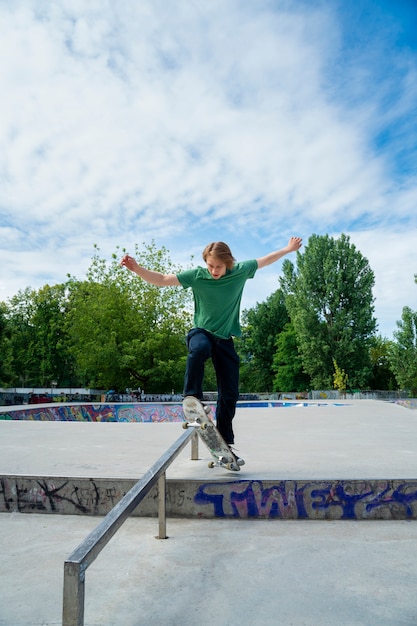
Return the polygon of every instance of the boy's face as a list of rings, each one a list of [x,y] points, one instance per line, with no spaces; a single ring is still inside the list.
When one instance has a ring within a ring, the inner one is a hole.
[[[211,255],[207,255],[206,262],[207,268],[209,272],[213,279],[218,279],[225,275],[227,267],[225,263],[216,258]]]

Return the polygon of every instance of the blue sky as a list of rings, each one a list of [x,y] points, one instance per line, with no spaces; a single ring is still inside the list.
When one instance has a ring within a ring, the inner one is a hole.
[[[202,248],[212,240],[228,241],[236,259],[256,258],[285,245],[290,235],[301,235],[306,243],[311,234],[347,235],[369,262],[376,276],[375,311],[380,333],[390,339],[405,305],[417,310],[416,259],[417,225],[417,4],[414,0],[297,0],[144,0],[138,1],[86,0],[3,0],[0,5],[0,300],[6,300],[22,289],[64,282],[68,273],[83,280],[96,244],[108,259],[118,246],[133,252],[134,245],[152,241],[169,249],[173,263],[188,265],[191,254],[199,264]],[[264,300],[277,288],[282,263],[261,270],[245,289],[243,308]]]

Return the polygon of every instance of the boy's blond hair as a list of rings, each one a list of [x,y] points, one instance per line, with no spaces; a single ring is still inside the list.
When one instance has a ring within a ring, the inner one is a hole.
[[[207,262],[208,255],[209,256],[224,263],[229,270],[232,269],[235,262],[235,258],[233,256],[229,247],[226,243],[222,242],[212,242],[205,247],[203,251],[202,256],[205,262]]]

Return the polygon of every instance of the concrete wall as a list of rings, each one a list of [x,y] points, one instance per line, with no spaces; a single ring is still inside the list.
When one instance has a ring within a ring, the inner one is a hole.
[[[263,519],[364,520],[417,519],[417,480],[405,480],[271,481],[247,480],[208,482],[188,480],[167,480],[167,516],[174,517]],[[126,479],[37,477],[10,476],[0,476],[0,512],[96,515],[105,515],[135,485],[135,480]],[[157,516],[157,489],[154,488],[136,510],[134,516]]]

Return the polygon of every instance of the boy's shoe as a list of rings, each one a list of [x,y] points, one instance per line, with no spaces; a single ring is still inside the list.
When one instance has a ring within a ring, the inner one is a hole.
[[[238,456],[237,451],[231,444],[228,444],[228,446],[234,456],[235,456],[237,464],[240,466],[246,465],[245,464],[245,460],[242,458]]]

